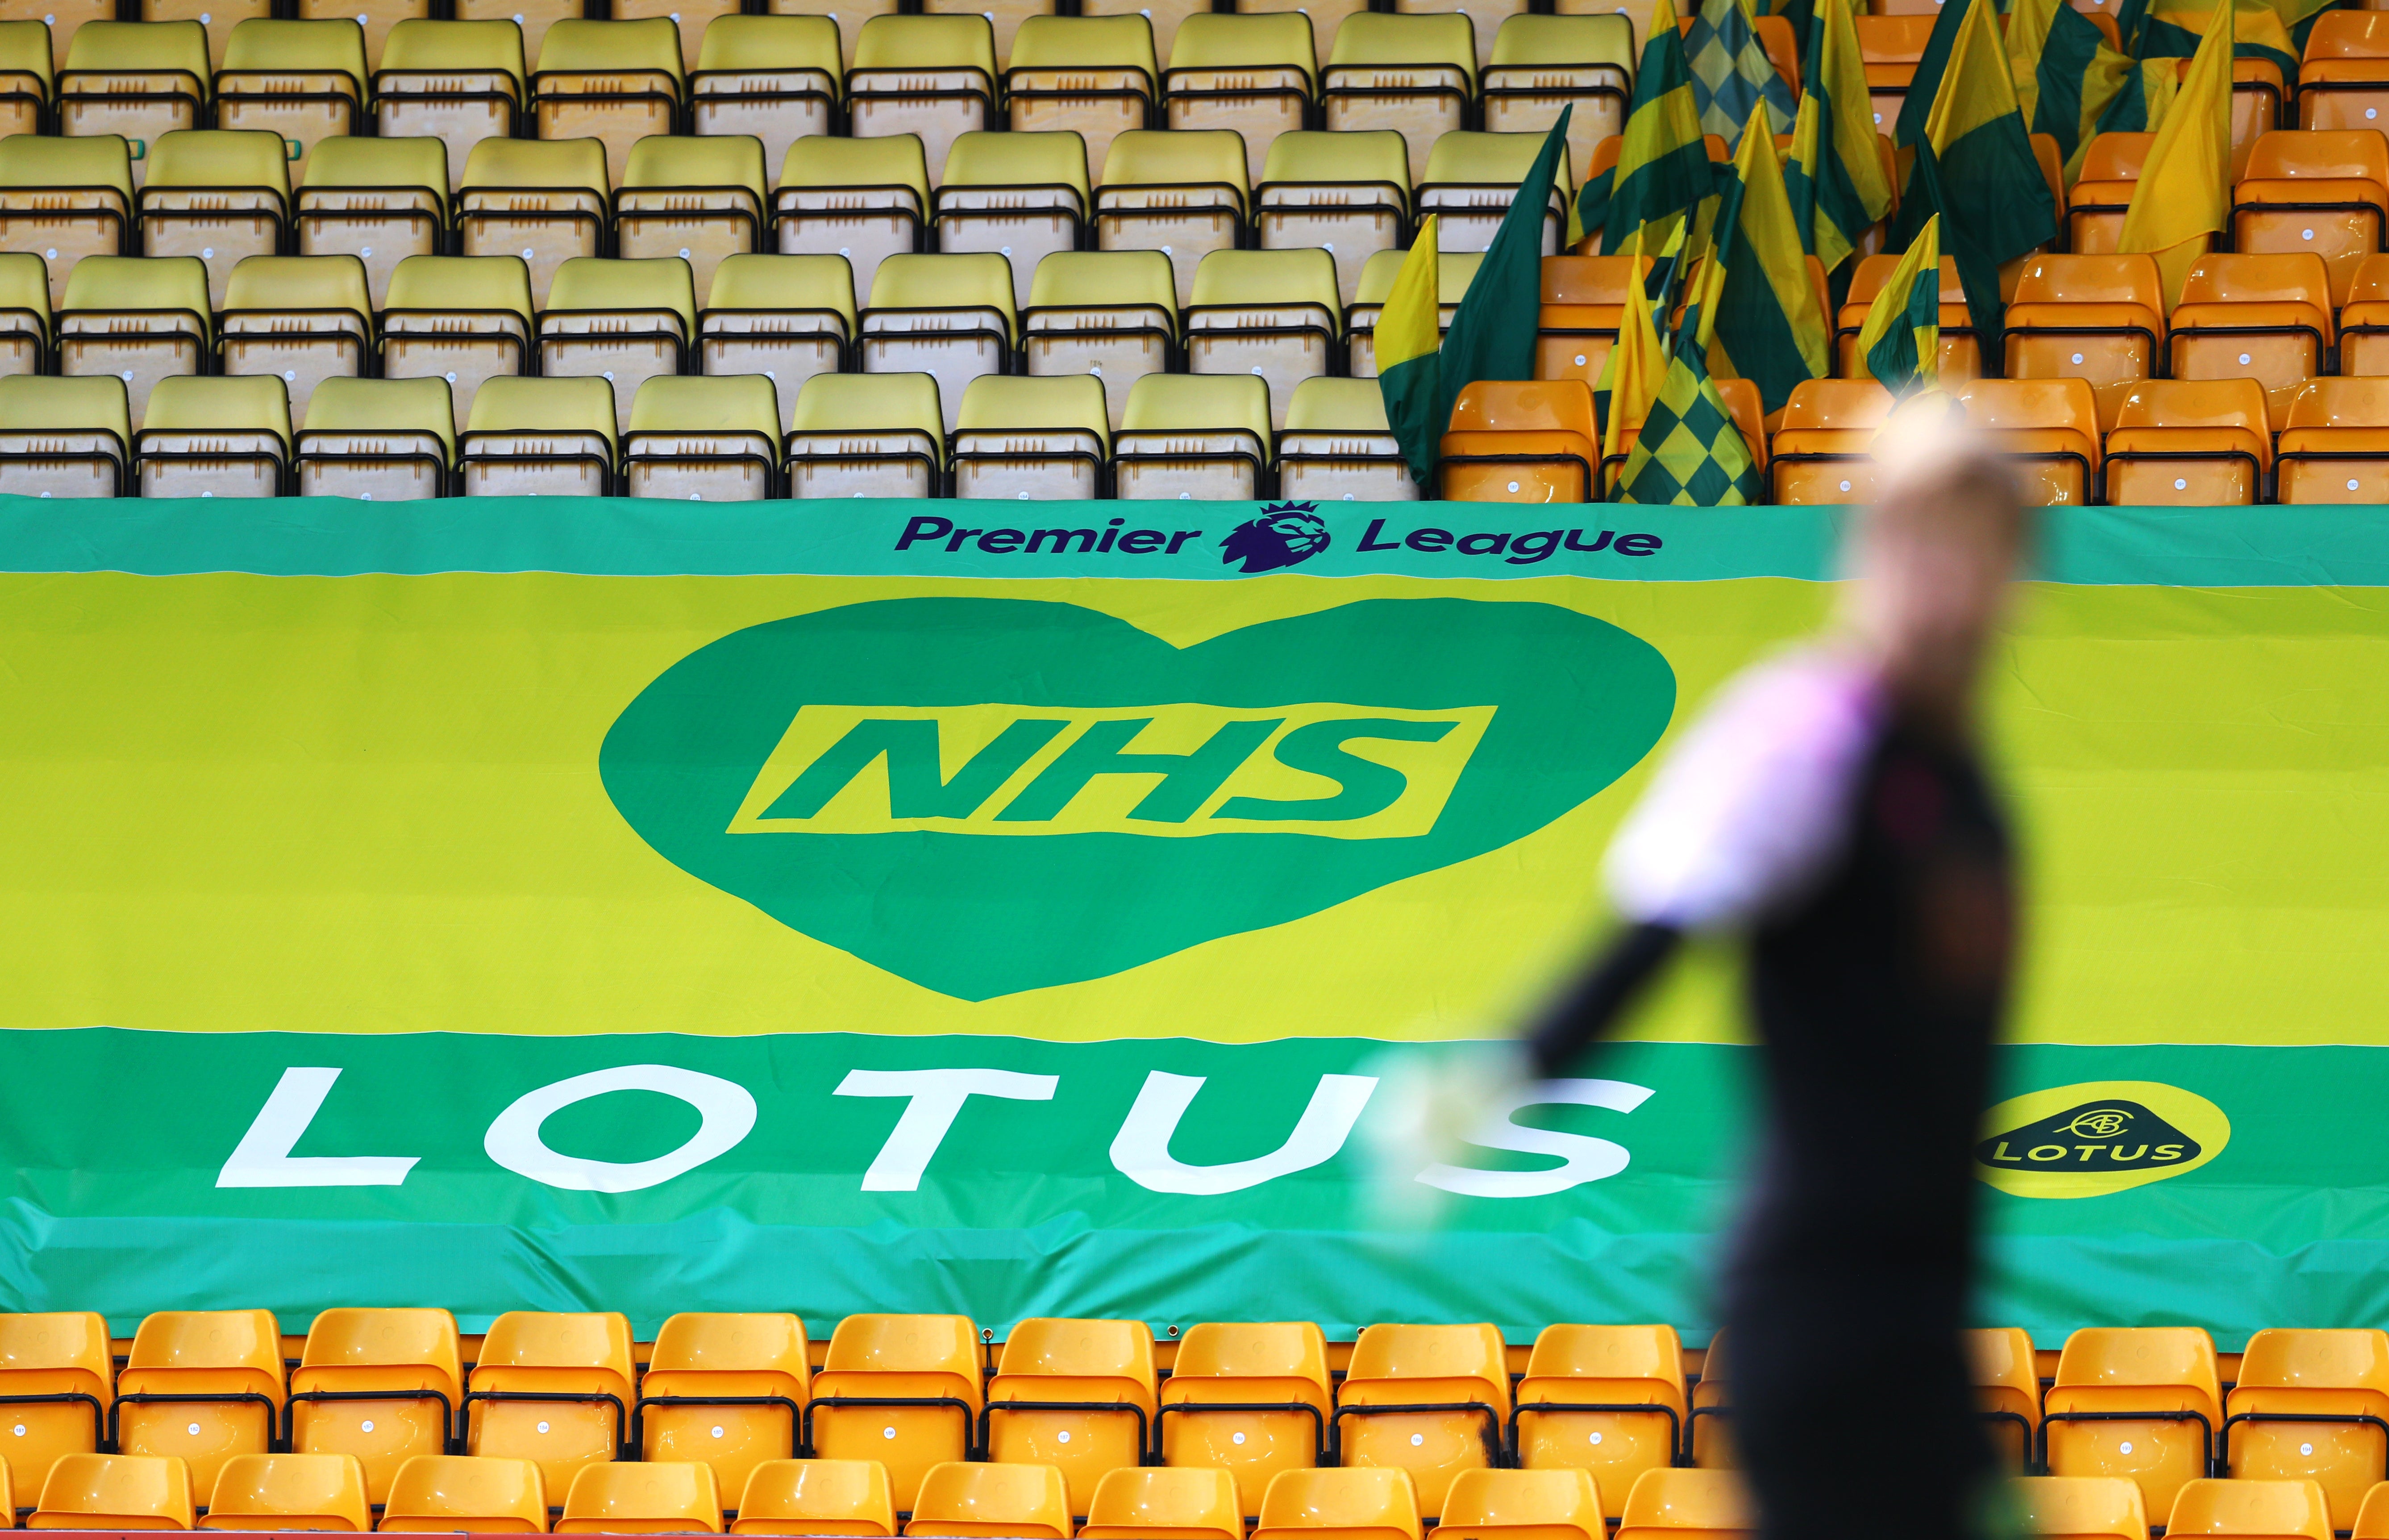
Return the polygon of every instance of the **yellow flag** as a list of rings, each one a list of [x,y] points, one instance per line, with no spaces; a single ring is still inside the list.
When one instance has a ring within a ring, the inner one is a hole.
[[[1603,463],[1629,452],[1634,439],[1626,430],[1629,422],[1638,425],[1645,418],[1666,372],[1667,359],[1643,287],[1642,278],[1653,263],[1642,248],[1647,227],[1628,247],[1636,278],[1628,285],[1627,302],[1622,308],[1618,337],[1604,365],[1598,391],[1607,393],[1608,404],[1603,448]],[[1684,230],[1679,221],[1668,242],[1671,250],[1680,251]]]
[[[2178,303],[2186,272],[2208,249],[2211,235],[2226,230],[2230,212],[2232,62],[2235,32],[2231,5],[2216,6],[2216,19],[2199,45],[2186,76],[2160,124],[2127,212],[2118,250],[2155,254],[2167,306]]]

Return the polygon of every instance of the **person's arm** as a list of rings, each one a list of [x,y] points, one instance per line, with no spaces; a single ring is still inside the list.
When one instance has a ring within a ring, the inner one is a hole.
[[[1678,927],[1655,923],[1631,923],[1617,934],[1594,967],[1571,992],[1561,999],[1524,1040],[1532,1075],[1539,1079],[1556,1078],[1589,1046],[1606,1033],[1678,947],[1683,933]]]

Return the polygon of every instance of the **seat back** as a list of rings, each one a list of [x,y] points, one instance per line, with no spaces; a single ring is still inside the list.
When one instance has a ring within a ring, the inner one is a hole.
[[[1331,1397],[1324,1338],[1316,1324],[1307,1322],[1201,1323],[1189,1328],[1180,1341],[1169,1380],[1162,1387],[1162,1398],[1169,1402],[1258,1398],[1259,1391],[1242,1382],[1265,1381],[1292,1397],[1324,1408]]]
[[[395,1474],[378,1528],[384,1532],[444,1532],[461,1530],[481,1533],[535,1534],[547,1532],[549,1516],[545,1487],[539,1464],[530,1459],[461,1456],[423,1456],[405,1461]]]
[[[386,1500],[389,1481],[405,1457],[442,1453],[464,1387],[458,1332],[452,1314],[442,1309],[334,1308],[320,1313],[310,1329],[299,1368],[292,1371],[294,1445],[301,1453],[347,1454],[364,1457],[374,1500]],[[313,402],[306,408],[302,431],[430,431],[445,445],[453,436],[444,385],[428,393],[428,381],[348,381],[339,384],[367,388],[354,392],[351,408],[337,390],[319,425]],[[305,1398],[320,1392],[340,1396],[377,1391],[431,1393],[441,1400],[399,1397],[389,1402],[312,1401]],[[409,423],[436,400],[438,422]],[[357,415],[377,408],[390,416]]]
[[[2186,1483],[2176,1496],[2167,1523],[2167,1535],[2224,1535],[2266,1540],[2332,1540],[2332,1529],[2328,1502],[2321,1485],[2313,1480],[2207,1479]]]
[[[1597,439],[1591,388],[1579,379],[1548,381],[1473,381],[1463,387],[1455,402],[1450,425],[1451,432],[1575,432],[1590,439]],[[1418,1348],[1434,1355],[1438,1344],[1420,1343]],[[1501,1382],[1506,1392],[1506,1368]]]
[[[697,135],[753,135],[759,140],[768,174],[775,178],[792,144],[800,137],[828,134],[842,95],[843,68],[838,19],[828,15],[720,15],[707,24],[690,79],[692,129]]]
[[[85,1403],[19,1403],[7,1408],[11,1428],[22,1430],[0,1444],[0,1467],[27,1504],[37,1499],[51,1465],[62,1455],[95,1452],[106,1439],[106,1410],[113,1399],[115,1372],[106,1318],[93,1312],[0,1314],[0,1396],[74,1395],[91,1398]],[[0,380],[0,462],[11,481],[25,476],[28,494],[113,495],[131,437],[122,382],[112,375],[88,379],[42,378],[29,372]],[[71,464],[26,465],[18,457],[36,454]],[[102,455],[115,462],[112,473]]]
[[[23,496],[115,497],[124,494],[132,435],[125,384],[114,375],[62,378],[27,375],[0,378],[0,465],[6,465],[12,489]],[[62,1455],[95,1451],[106,1439],[106,1411],[83,1403],[57,1403],[44,1406],[19,1406],[17,1424],[27,1431],[5,1454],[21,1490],[35,1495],[50,1465]],[[0,1382],[55,1384],[57,1388],[26,1394],[90,1394],[70,1369],[59,1371],[63,1383],[49,1379],[50,1371],[27,1369],[24,1381],[0,1376]]]
[[[2151,311],[2161,321],[2165,312],[2161,281],[2153,258],[2144,253],[2089,255],[2052,253],[2026,258],[2011,299],[2011,304],[2047,303],[2138,304]]]
[[[2127,1479],[2098,1477],[2028,1477],[2012,1479],[2007,1487],[2025,1534],[2062,1540],[2143,1540],[2149,1533],[2140,1484]]]
[[[2263,134],[2251,147],[2242,180],[2318,178],[2332,179],[2360,179],[2389,187],[2389,143],[2379,131],[2370,130],[2281,130]]]
[[[329,1530],[361,1534],[372,1530],[372,1518],[362,1461],[351,1454],[269,1454],[238,1456],[223,1463],[201,1528],[244,1530]]]
[[[497,1316],[485,1334],[470,1381],[475,1391],[601,1391],[620,1398],[627,1405],[632,1395],[633,1373],[630,1329],[626,1317],[613,1312],[581,1313],[511,1311]]]
[[[290,143],[288,175],[295,181],[302,176],[313,147],[326,139],[362,132],[370,98],[364,27],[346,16],[314,19],[247,19],[233,26],[214,83],[217,125],[230,129],[262,129],[278,134]]]
[[[146,1457],[131,1455],[68,1454],[56,1460],[42,1486],[37,1508],[25,1524],[30,1529],[191,1530],[197,1526],[190,1470],[185,1461],[177,1457]]]
[[[1816,378],[1796,384],[1786,402],[1779,431],[1803,430],[1872,433],[1885,422],[1894,405],[1889,390],[1873,379],[1836,379]]]
[[[2312,305],[2323,312],[2326,323],[2331,303],[2328,272],[2320,257],[2310,253],[2209,253],[2192,265],[2184,278],[2181,304],[2205,303],[2295,302]]]
[[[2050,1471],[2067,1475],[2129,1475],[2140,1483],[2148,1507],[2168,1508],[2182,1483],[2206,1474],[2213,1434],[2222,1419],[2212,1341],[2204,1330],[2192,1328],[2084,1329],[2069,1336],[2053,1386],[2045,1398],[2043,1438]],[[2114,1419],[2118,1412],[2154,1413],[2147,1422]],[[2073,1420],[2076,1412],[2104,1414],[2095,1420]]]
[[[296,441],[300,495],[351,495],[389,502],[444,496],[454,460],[455,422],[451,390],[443,378],[341,378],[325,379],[314,390]],[[303,1388],[351,1381],[368,1389],[396,1388],[411,1379],[437,1381],[437,1367],[355,1362],[294,1372],[293,1445],[302,1452],[344,1451],[356,1454],[364,1461],[369,1496],[385,1503],[398,1469],[411,1459],[439,1454],[447,1447],[452,1425],[437,1401],[428,1399],[341,1401],[320,1405],[300,1398]]]
[[[1422,1529],[1416,1484],[1409,1470],[1391,1468],[1287,1470],[1272,1479],[1263,1497],[1256,1540],[1421,1540]]]
[[[1658,1536],[1682,1537],[1688,1534],[1720,1537],[1748,1534],[1756,1526],[1741,1475],[1732,1470],[1677,1468],[1650,1470],[1639,1477],[1628,1496],[1617,1534],[1623,1540],[1654,1540]]]
[[[492,136],[477,142],[465,160],[457,212],[462,255],[474,256],[524,253],[534,301],[543,308],[555,273],[568,260],[598,254],[611,206],[607,147],[594,138],[525,140]]]
[[[791,1459],[760,1462],[746,1481],[732,1534],[885,1537],[897,1534],[896,1512],[887,1467],[878,1460]]]
[[[2389,59],[2389,14],[2357,11],[2325,13],[2317,17],[2308,33],[2303,57],[2306,63],[2321,59]]]
[[[2283,429],[2351,428],[2377,429],[2389,427],[2389,378],[2344,378],[2324,377],[2307,381],[2294,396]]]
[[[597,1462],[583,1466],[573,1478],[562,1516],[554,1527],[557,1534],[625,1534],[722,1533],[721,1495],[711,1466],[697,1460]]]
[[[809,1346],[802,1320],[791,1313],[679,1313],[667,1318],[657,1334],[641,1388],[645,1395],[737,1394],[784,1395],[801,1402],[810,1387]],[[681,386],[726,386],[731,381],[672,381]],[[709,402],[713,407],[728,407],[727,400]]]
[[[474,1397],[467,1419],[467,1452],[537,1458],[550,1491],[569,1490],[581,1466],[611,1460],[626,1437],[634,1385],[628,1322],[620,1314],[509,1311],[492,1321],[469,1380]],[[488,435],[506,434],[505,450],[543,461],[541,483],[523,491],[585,486],[600,466],[610,476],[619,427],[614,386],[601,378],[498,378],[488,379],[477,391],[463,442],[467,493],[490,485],[494,465],[475,465],[499,448]],[[507,1393],[587,1397],[572,1401],[507,1401]],[[592,417],[591,407],[603,403],[603,418]]]
[[[927,1470],[904,1531],[907,1536],[1017,1536],[1028,1540],[1069,1540],[1074,1532],[1067,1486],[1062,1470],[1051,1465],[944,1462]]]
[[[1225,1469],[1116,1469],[1104,1476],[1095,1490],[1080,1540],[1245,1540],[1244,1514],[1235,1477]]]
[[[1579,1466],[1536,1470],[1468,1470],[1456,1477],[1446,1497],[1436,1535],[1448,1540],[1604,1540],[1607,1531],[1594,1478],[1591,1470]]]
[[[171,1394],[178,1391],[204,1394],[230,1392],[262,1394],[278,1408],[286,1394],[279,1328],[271,1311],[162,1311],[145,1317],[137,1330],[117,1387],[121,1394]],[[253,392],[245,390],[237,395],[221,395],[210,405],[238,411]],[[199,417],[210,412],[201,396],[186,395],[181,410]]]
[[[2381,1540],[2389,1535],[2389,1479],[2371,1485],[2365,1494],[2354,1524],[2353,1540]]]
[[[981,1392],[973,1330],[962,1317],[875,1317],[877,1328],[842,1355],[835,1334],[825,1367],[813,1381],[813,1447],[816,1457],[872,1460],[886,1464],[900,1510],[908,1508],[927,1468],[939,1462],[965,1458],[972,1446]],[[791,496],[933,495],[945,465],[944,414],[939,380],[926,372],[813,376],[798,391],[788,434]],[[940,1352],[957,1322],[964,1338],[952,1356]],[[860,1398],[877,1404],[840,1407],[838,1398]],[[848,1317],[837,1330],[843,1334],[862,1317]],[[926,1327],[908,1333],[906,1322]]]

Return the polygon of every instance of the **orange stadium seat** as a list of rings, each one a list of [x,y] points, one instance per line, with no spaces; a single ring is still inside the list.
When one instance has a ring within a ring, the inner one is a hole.
[[[29,1503],[38,1497],[52,1463],[64,1455],[96,1453],[107,1441],[108,1410],[114,1394],[114,1369],[107,1320],[96,1313],[0,1314],[0,1404],[14,1436],[0,1440],[0,1467],[5,1467],[15,1492]],[[0,428],[0,440],[37,425],[9,422]],[[25,388],[29,396],[57,388],[56,381]],[[8,445],[0,453],[13,461],[17,448]],[[125,446],[119,442],[116,458],[121,463]],[[45,485],[28,489],[35,495],[48,489]]]
[[[1750,1540],[1757,1531],[1741,1477],[1731,1470],[1693,1469],[1654,1469],[1639,1477],[1628,1496],[1615,1540]]]
[[[155,1313],[142,1320],[117,1383],[115,1439],[121,1454],[177,1457],[186,1464],[192,1488],[211,1490],[224,1460],[236,1455],[265,1453],[278,1432],[286,1391],[278,1326],[271,1312],[262,1311],[174,1311]],[[137,432],[134,451],[136,473],[143,451]],[[148,428],[146,414],[135,428]]]
[[[1259,1521],[1250,1540],[1422,1540],[1423,1527],[1415,1481],[1409,1470],[1396,1468],[1295,1470],[1282,1471],[1271,1480],[1260,1504]]]
[[[438,1533],[462,1530],[478,1533],[546,1534],[550,1517],[544,1483],[538,1463],[528,1459],[461,1456],[420,1456],[404,1462],[394,1474],[378,1529],[385,1533]]]
[[[2005,375],[2014,380],[2079,377],[2089,380],[2102,407],[2102,420],[2112,421],[2112,406],[2131,383],[2151,377],[2164,362],[2167,333],[2163,286],[2154,259],[2136,253],[2095,257],[2050,254],[2026,258],[2005,316]]]
[[[2389,378],[2317,378],[2301,387],[2293,397],[2277,448],[2276,501],[2285,503],[2364,503],[2389,498]]]
[[[2070,1335],[2060,1359],[2055,1383],[2046,1395],[2042,1432],[2044,1467],[2053,1475],[2112,1475],[2138,1480],[2150,1512],[2167,1511],[2182,1483],[2205,1475],[2221,1414],[2215,1351],[2206,1331],[2194,1328],[2082,1329]]]
[[[2308,34],[2297,81],[2299,129],[2381,129],[2389,120],[2389,15],[2363,10],[2333,11],[2318,15]]]
[[[1940,260],[1939,375],[1946,388],[1982,376],[1981,350],[1953,257],[1944,255]],[[1861,257],[1854,270],[1847,296],[1835,319],[1839,375],[1849,379],[1872,379],[1857,345],[1870,307],[1897,266],[1898,256],[1884,254]]]
[[[1859,15],[1853,19],[1868,86],[1873,124],[1880,134],[1893,133],[1936,19],[1933,11],[1913,14]]]
[[[2039,1423],[2040,1390],[2032,1339],[2019,1328],[1970,1330],[1965,1336],[1977,1401],[1988,1433],[2011,1469],[2019,1475],[2031,1468]],[[2107,448],[2109,463],[2109,501],[2113,502],[2114,462],[2119,447],[2111,434]],[[1784,450],[1779,434],[1775,464],[1782,465]]]
[[[1682,1426],[1687,1407],[1681,1346],[1675,1329],[1667,1325],[1609,1326],[1554,1324],[1539,1332],[1516,1391],[1513,1449],[1521,1466],[1532,1470],[1576,1466],[1590,1470],[1603,1493],[1629,1492],[1642,1470],[1671,1465],[1682,1442]]]
[[[2328,1501],[2319,1483],[2310,1480],[2207,1479],[2190,1482],[2181,1488],[2172,1507],[2166,1529],[2167,1535],[2239,1537],[2242,1540],[2332,1540],[2333,1533]]]
[[[1736,1463],[1731,1438],[1731,1417],[1730,1363],[1726,1349],[1726,1336],[1722,1329],[1714,1333],[1704,1354],[1698,1380],[1693,1387],[1693,1403],[1688,1418],[1687,1440],[1696,1467],[1707,1469],[1730,1469]]]
[[[685,95],[684,69],[677,27],[670,18],[632,20],[562,19],[549,27],[530,81],[532,112],[538,136],[545,140],[594,139],[603,146],[610,183],[622,184],[632,146],[650,134],[672,134],[679,121]]]
[[[1041,1464],[994,1464],[947,1462],[933,1467],[925,1474],[913,1509],[903,1529],[906,1536],[930,1536],[959,1540],[1003,1536],[1006,1540],[1069,1540],[1074,1532],[1067,1479],[1058,1468]]]
[[[26,1529],[116,1530],[120,1531],[191,1530],[197,1528],[193,1484],[187,1463],[180,1457],[69,1453],[57,1459],[42,1485],[37,1508],[26,1521]]]
[[[1341,1464],[1404,1469],[1416,1480],[1421,1510],[1437,1515],[1451,1481],[1461,1470],[1498,1466],[1512,1398],[1506,1357],[1499,1329],[1491,1325],[1379,1325],[1363,1329],[1338,1392],[1334,1425]],[[1502,446],[1534,456],[1518,469],[1465,467],[1460,478],[1470,490],[1497,473],[1506,479],[1541,474],[1560,484],[1572,473],[1590,479],[1567,461],[1591,452],[1590,390],[1577,382],[1533,382],[1504,391],[1501,381],[1473,384],[1488,424],[1517,419],[1519,442]],[[1487,427],[1445,436],[1443,455],[1471,452],[1474,433],[1502,431]],[[1583,397],[1580,413],[1561,392],[1569,384]],[[1539,473],[1522,467],[1539,463],[1555,467]],[[1455,406],[1455,424],[1465,408]]]
[[[2024,1534],[2038,1540],[2145,1540],[2150,1534],[2142,1493],[2138,1482],[2115,1477],[2027,1477],[2010,1480],[2008,1486]]]
[[[432,137],[444,145],[450,192],[463,185],[470,153],[481,140],[513,138],[528,113],[530,102],[523,31],[508,19],[441,20],[410,19],[398,22],[390,32],[372,81],[378,134],[385,138]]]
[[[857,139],[911,134],[920,139],[931,185],[942,182],[948,149],[962,134],[993,128],[1000,99],[1000,75],[991,23],[976,9],[966,14],[938,16],[880,16],[863,24],[847,79],[850,132]]]
[[[200,1529],[248,1531],[330,1531],[363,1534],[373,1529],[364,1466],[355,1456],[347,1454],[240,1455],[225,1461],[213,1487],[207,1516],[198,1521]]]
[[[1158,1443],[1166,1465],[1216,1466],[1233,1472],[1249,1517],[1256,1517],[1270,1483],[1280,1471],[1314,1468],[1324,1457],[1332,1395],[1324,1339],[1318,1326],[1308,1322],[1204,1323],[1189,1328],[1179,1344],[1170,1377],[1161,1384]]]
[[[2357,1517],[2353,1532],[2353,1540],[2381,1540],[2389,1535],[2389,1479],[2373,1484],[2367,1492]]]
[[[1472,381],[1461,389],[1439,445],[1438,477],[1444,498],[1455,501],[1573,503],[1594,501],[1601,451],[1591,387],[1579,379],[1551,381]],[[1423,1500],[1434,1501],[1435,1479],[1422,1472]],[[1449,1430],[1437,1428],[1435,1436],[1449,1445]],[[1372,1442],[1381,1450],[1388,1446],[1381,1437]]]
[[[899,1512],[912,1510],[924,1476],[932,1465],[965,1459],[973,1446],[983,1394],[978,1330],[967,1317],[859,1314],[843,1318],[833,1333],[824,1366],[811,1385],[811,1448],[823,1457],[879,1460],[887,1467]],[[932,479],[941,465],[942,430],[929,444],[907,452],[925,457]],[[927,383],[933,419],[938,404],[936,385],[921,375],[908,387],[901,375],[887,384],[913,390]],[[808,402],[821,388],[846,383],[817,376],[804,388]],[[881,419],[901,429],[904,417],[889,411]],[[800,405],[798,433],[806,426]]]
[[[2374,256],[2360,264],[2348,291],[2347,301],[2339,315],[2339,374],[2354,376],[2389,374],[2389,346],[2380,339],[2389,336],[2389,257]]]
[[[722,1534],[722,1495],[711,1466],[701,1461],[601,1462],[582,1466],[574,1476],[562,1513],[553,1528],[556,1534]]]
[[[1990,379],[1967,382],[1953,392],[1965,406],[1970,416],[2017,465],[2025,503],[2041,506],[2084,505],[2094,498],[2102,463],[2102,440],[2097,406],[2089,382],[2077,377],[2023,380]]]
[[[1310,23],[1304,16],[1290,13],[1257,16],[1194,15],[1181,26],[1162,82],[1167,126],[1172,130],[1232,130],[1243,135],[1248,184],[1270,179],[1266,167],[1281,135],[1303,130],[1316,108],[1318,70]]]
[[[2383,249],[2383,224],[2389,224],[2389,138],[2375,131],[2286,131],[2266,134],[2256,141],[2234,192],[2233,247],[2243,253],[2311,252],[2322,257],[2331,274],[2334,304],[2344,304],[2357,267],[2364,258]]]
[[[1853,504],[1872,502],[1874,486],[1873,439],[1894,407],[1889,390],[1871,379],[1809,379],[1794,386],[1770,447],[1770,500],[1782,504]]]
[[[2319,257],[2304,253],[2253,255],[2213,253],[2199,260],[2190,270],[2171,319],[2170,373],[2178,379],[2202,380],[2249,377],[2263,383],[2275,414],[2285,413],[2290,397],[2303,381],[2323,372],[2334,342],[2329,275]]]
[[[409,1458],[444,1454],[463,1392],[459,1340],[454,1319],[446,1310],[338,1308],[320,1312],[310,1330],[300,1365],[292,1373],[289,1401],[290,1447],[300,1454],[349,1454],[363,1459],[370,1501],[385,1503],[397,1469]]]
[[[1067,1476],[1072,1514],[1084,1515],[1099,1479],[1112,1469],[1138,1466],[1150,1445],[1157,1392],[1151,1330],[1143,1321],[1033,1318],[1014,1327],[987,1393],[982,1445],[989,1459],[1053,1465]],[[1057,403],[1019,426],[1054,430],[1067,421],[1105,422],[1106,414],[1099,386],[1082,376],[1077,380],[1023,381]],[[965,474],[964,434],[955,442],[958,490]],[[1051,416],[1067,401],[1072,417]],[[1118,1410],[1092,1410],[1094,1405],[1117,1405]],[[964,427],[972,427],[966,404]],[[1028,400],[1027,390],[1007,391]]]
[[[888,1537],[899,1532],[887,1467],[877,1460],[792,1459],[761,1461],[747,1477],[730,1532],[738,1534]]]
[[[801,1442],[802,1411],[810,1392],[809,1345],[802,1320],[786,1313],[729,1314],[681,1313],[667,1318],[658,1332],[633,1411],[634,1440],[645,1460],[700,1460],[711,1466],[724,1499],[735,1503],[755,1467],[767,1460],[794,1457]],[[781,417],[773,403],[761,437],[764,483],[776,480]],[[626,474],[635,482],[640,477],[642,430],[635,404],[629,440],[625,447]],[[752,377],[698,381],[660,378],[668,386],[702,391],[754,385]],[[717,421],[728,425],[735,398],[722,397]]]
[[[2366,1493],[2389,1462],[2389,1333],[2376,1330],[2268,1330],[2250,1337],[2226,1406],[2220,1457],[2226,1474],[2236,1479],[2304,1479],[2320,1482],[2329,1500],[2331,1527],[2351,1526]]]
[[[2085,151],[2079,177],[2069,191],[2066,227],[2069,248],[2076,253],[2089,255],[2111,254],[2117,250],[2125,217],[2139,178],[2155,138],[2154,133],[2112,132],[2096,134]]]
[[[508,1311],[492,1322],[470,1376],[466,1435],[467,1453],[537,1460],[548,1493],[566,1492],[582,1466],[615,1459],[627,1442],[634,1383],[628,1320],[620,1314]],[[478,391],[466,437],[469,491],[476,437],[488,432],[526,431],[532,424],[500,422],[518,401],[571,397],[575,413],[588,413],[587,386],[610,394],[604,380],[495,380]],[[586,439],[594,425],[574,430]]]
[[[1535,375],[1543,379],[1577,378],[1597,384],[1615,344],[1629,294],[1639,294],[1649,262],[1637,258],[1561,255],[1543,259],[1540,269],[1540,293]]]
[[[1237,1480],[1225,1469],[1187,1468],[1183,1469],[1118,1469],[1105,1474],[1096,1487],[1086,1523],[1079,1531],[1080,1540],[1245,1540],[1246,1524]]]
[[[1443,1515],[1428,1540],[1605,1540],[1607,1531],[1593,1474],[1581,1465],[1540,1470],[1467,1470],[1456,1477],[1445,1500]]]
[[[691,131],[698,136],[753,135],[761,146],[767,181],[776,181],[790,147],[798,138],[827,134],[835,123],[843,91],[842,57],[837,20],[824,16],[724,15],[708,25],[689,79]]]
[[[1118,133],[1153,128],[1160,78],[1150,24],[1143,16],[1038,16],[1025,20],[1011,45],[1003,79],[1009,125],[1014,132],[1074,132],[1083,140],[1082,169],[1100,169]]]

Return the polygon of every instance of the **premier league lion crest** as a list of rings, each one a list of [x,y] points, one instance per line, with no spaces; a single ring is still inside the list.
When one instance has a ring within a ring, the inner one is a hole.
[[[1242,572],[1254,573],[1297,565],[1327,549],[1331,542],[1330,531],[1317,514],[1314,502],[1269,503],[1258,516],[1237,527],[1222,540],[1223,563],[1242,562]]]

